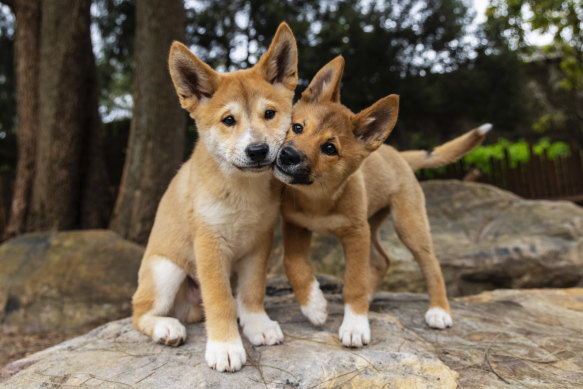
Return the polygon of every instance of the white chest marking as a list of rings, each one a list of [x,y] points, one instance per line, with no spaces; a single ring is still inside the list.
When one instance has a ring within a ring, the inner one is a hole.
[[[204,192],[196,198],[195,210],[205,224],[217,232],[228,244],[234,252],[242,252],[255,244],[258,238],[271,229],[275,222],[280,204],[272,199],[269,189],[265,187],[246,191],[232,191],[227,199],[219,200]]]

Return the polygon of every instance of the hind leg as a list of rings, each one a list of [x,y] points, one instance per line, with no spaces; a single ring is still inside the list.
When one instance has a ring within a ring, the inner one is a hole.
[[[134,327],[141,332],[151,337],[154,341],[168,345],[177,346],[183,343],[186,338],[186,330],[179,320],[171,316],[174,312],[174,305],[177,294],[186,277],[186,273],[178,265],[163,256],[152,256],[144,259],[140,273],[140,281],[132,302],[133,306],[133,319]]]
[[[368,219],[371,233],[369,277],[368,296],[370,302],[381,287],[385,275],[390,265],[390,258],[382,246],[379,240],[379,230],[382,223],[389,213],[389,208],[385,208],[380,210]]]
[[[425,316],[425,320],[430,327],[441,329],[450,327],[453,323],[442,274],[439,263],[434,254],[429,225],[425,210],[425,202],[423,193],[419,185],[415,180],[415,184],[405,188],[394,197],[391,205],[393,219],[398,236],[412,253],[422,272],[428,292],[430,307]]]
[[[174,305],[177,318],[182,322],[189,324],[199,322],[204,319],[204,312],[202,304],[202,300],[200,286],[192,277],[188,276],[184,280],[178,293]]]

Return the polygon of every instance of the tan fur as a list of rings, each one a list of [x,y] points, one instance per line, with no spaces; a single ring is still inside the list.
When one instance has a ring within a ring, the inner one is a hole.
[[[399,153],[402,158],[409,164],[414,171],[423,168],[436,168],[453,162],[465,155],[468,151],[481,144],[485,138],[485,134],[482,134],[478,129],[474,129],[456,138],[437,147],[430,152],[423,150],[418,150],[404,151]]]
[[[286,272],[300,305],[305,306],[314,279],[308,260],[308,249],[312,231],[332,234],[341,241],[346,260],[344,299],[356,314],[365,314],[368,310],[368,299],[378,291],[389,265],[389,257],[379,242],[378,230],[385,217],[391,213],[400,238],[413,254],[423,273],[427,286],[431,307],[438,307],[450,312],[443,279],[438,262],[434,255],[425,208],[424,195],[412,169],[440,164],[458,158],[483,140],[475,130],[435,150],[433,158],[427,158],[427,151],[399,153],[394,148],[382,144],[393,128],[397,119],[399,98],[393,95],[386,97],[356,115],[340,103],[340,81],[344,64],[342,57],[337,57],[318,72],[294,108],[292,122],[304,126],[300,134],[290,131],[276,161],[274,175],[286,184],[281,210],[284,224],[284,257]],[[297,164],[285,159],[286,147],[297,152],[301,161]],[[338,155],[326,155],[322,149],[329,142],[333,143]]]
[[[241,344],[237,323],[237,308],[230,282],[232,272],[238,274],[238,298],[247,313],[265,313],[263,305],[267,259],[271,248],[272,232],[279,208],[280,184],[272,179],[271,165],[290,125],[293,93],[297,82],[297,50],[293,35],[286,23],[281,24],[268,51],[253,68],[220,75],[201,61],[179,42],[172,45],[169,60],[170,72],[181,104],[195,120],[200,138],[191,157],[181,168],[170,184],[160,203],[139,273],[139,285],[133,299],[133,322],[138,330],[152,337],[155,327],[171,316],[185,322],[202,319],[202,310],[196,288],[200,284],[208,341],[230,344]],[[270,147],[264,163],[251,161],[247,149],[248,145],[264,142]],[[233,355],[223,356],[227,367],[211,366],[221,370],[235,370],[241,367],[233,364]],[[185,339],[156,339],[168,344],[177,345]],[[223,121],[230,115],[236,123],[228,126]],[[275,110],[275,117],[267,119],[265,110]],[[178,286],[167,285],[167,280],[179,280]],[[174,301],[169,305],[160,306],[163,301]]]

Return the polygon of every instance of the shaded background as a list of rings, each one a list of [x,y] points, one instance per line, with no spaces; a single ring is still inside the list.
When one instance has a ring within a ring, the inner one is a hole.
[[[166,58],[171,40],[185,41],[200,58],[223,72],[253,66],[265,50],[280,21],[288,21],[299,45],[299,94],[319,68],[339,53],[347,59],[342,88],[342,102],[356,112],[382,97],[394,92],[402,96],[399,122],[387,142],[400,149],[431,148],[481,123],[492,122],[495,129],[485,144],[454,168],[419,173],[421,178],[448,177],[475,179],[493,183],[527,197],[581,199],[583,180],[580,152],[583,143],[582,6],[580,1],[489,0],[476,2],[485,14],[478,15],[471,0],[297,1],[202,0],[198,1],[60,0],[2,0],[0,13],[0,231],[4,239],[30,231],[109,227],[125,238],[145,244],[158,201],[180,163],[189,156],[196,138],[196,126],[180,109],[167,72]]]

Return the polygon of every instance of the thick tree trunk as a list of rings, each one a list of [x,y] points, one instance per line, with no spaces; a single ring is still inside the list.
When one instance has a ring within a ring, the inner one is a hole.
[[[170,46],[173,40],[183,40],[185,33],[185,12],[182,0],[151,0],[137,2],[136,7],[137,16],[135,46],[135,56],[136,64],[133,95],[134,105],[129,142],[122,180],[110,227],[122,236],[140,243],[146,243],[155,215],[157,205],[166,188],[176,171],[182,159],[184,147],[185,115],[180,107],[168,72],[167,61]]]
[[[18,122],[18,160],[9,220],[4,233],[5,240],[26,231],[26,223],[29,211],[31,192],[34,176],[36,153],[36,143],[38,131],[38,100],[39,50],[41,15],[40,11],[41,5],[41,0],[16,0],[11,3],[16,17],[15,55],[17,108]]]
[[[98,110],[98,99],[99,93],[97,79],[97,72],[90,33],[83,36],[86,53],[84,57],[86,71],[84,83],[87,87],[84,91],[87,106],[85,121],[83,125],[84,137],[81,165],[84,170],[81,177],[81,193],[80,224],[82,228],[107,228],[113,204],[113,199],[109,189],[109,182],[104,157],[104,149],[102,133],[102,125]]]
[[[82,227],[84,223],[91,227],[99,226],[100,217],[94,215],[104,212],[100,203],[91,203],[94,197],[107,192],[107,182],[102,182],[104,174],[98,142],[99,132],[95,78],[95,67],[90,38],[90,0],[43,0],[40,50],[39,113],[40,130],[38,134],[36,172],[33,186],[30,216],[28,222],[29,230],[58,230]]]

